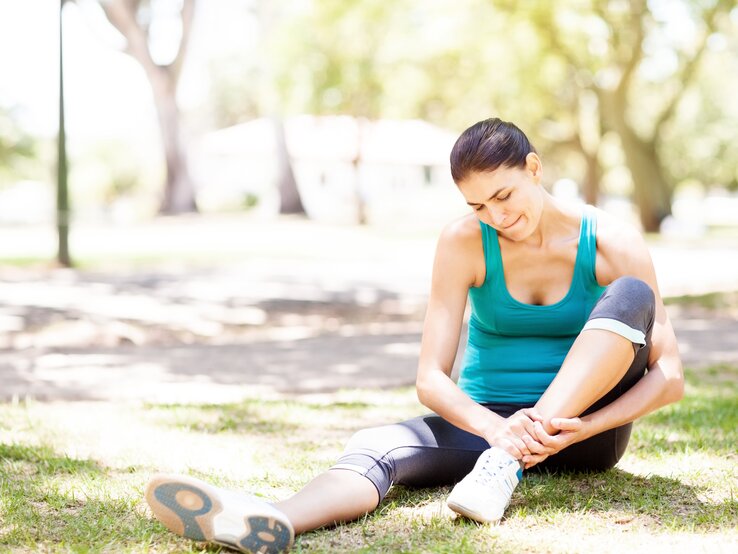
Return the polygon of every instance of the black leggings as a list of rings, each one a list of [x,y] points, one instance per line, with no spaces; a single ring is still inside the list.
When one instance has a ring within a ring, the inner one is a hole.
[[[399,423],[361,430],[350,439],[342,456],[331,469],[351,470],[359,473],[371,481],[377,489],[381,501],[393,483],[416,487],[440,486],[454,484],[470,472],[480,454],[490,446],[485,439],[456,427],[436,414],[430,414]],[[606,290],[593,309],[585,328],[609,329],[633,341],[636,354],[633,362],[620,382],[583,414],[591,413],[610,403],[627,391],[645,374],[650,346],[650,338],[654,317],[654,295],[648,285],[636,279],[626,277],[614,281]],[[629,440],[632,424],[628,423],[572,445],[534,467],[541,470],[597,471],[613,467],[623,455]],[[482,404],[502,417],[507,417],[528,404]]]

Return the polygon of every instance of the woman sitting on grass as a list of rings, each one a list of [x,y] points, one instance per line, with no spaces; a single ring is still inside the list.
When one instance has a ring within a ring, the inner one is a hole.
[[[147,486],[146,499],[157,518],[169,529],[190,539],[212,541],[246,552],[278,552],[290,548],[296,534],[360,517],[376,508],[394,482],[413,487],[455,485],[447,501],[451,510],[479,522],[500,521],[524,469],[535,467],[551,470],[603,470],[613,467],[625,452],[634,420],[683,396],[683,374],[675,337],[659,294],[654,270],[645,242],[637,231],[593,207],[567,203],[551,196],[542,186],[543,163],[523,132],[511,123],[489,118],[472,126],[459,137],[451,153],[452,176],[472,213],[446,226],[438,242],[417,377],[418,397],[434,414],[355,433],[338,462],[289,499],[271,505],[242,493],[225,491],[185,476],[156,475]],[[468,341],[458,383],[450,379],[468,297],[471,304]]]

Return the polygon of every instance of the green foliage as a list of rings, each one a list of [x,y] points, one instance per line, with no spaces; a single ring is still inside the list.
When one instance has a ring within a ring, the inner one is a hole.
[[[131,144],[119,139],[100,140],[79,153],[72,164],[70,174],[70,186],[74,196],[77,211],[92,211],[111,207],[119,199],[136,199],[139,205],[139,211],[153,211],[159,184],[160,174],[155,153],[142,144]]]
[[[242,206],[245,210],[249,210],[256,207],[259,203],[259,196],[251,192],[249,192],[244,195]]]
[[[664,167],[671,186],[691,175],[707,183],[719,182],[734,187],[738,156],[731,156],[738,117],[730,102],[738,85],[737,73],[720,70],[734,63],[733,45],[737,36],[735,20],[728,15],[730,3],[719,2],[663,4],[654,2],[612,2],[603,0],[544,2],[464,0],[455,3],[433,0],[422,4],[402,2],[317,0],[283,12],[272,33],[269,49],[277,90],[286,113],[345,113],[366,117],[418,117],[459,130],[484,117],[496,115],[516,122],[530,133],[541,151],[557,153],[548,158],[550,180],[562,175],[584,178],[584,156],[593,156],[605,172],[602,182],[620,191],[623,187],[623,164],[636,162],[607,154],[601,148],[619,148],[618,141],[629,134],[614,118],[607,96],[613,94],[626,73],[624,124],[646,143],[655,140],[654,163]],[[712,32],[709,43],[702,52],[705,35]]]
[[[392,53],[386,49],[399,46],[392,33],[396,19],[407,13],[408,1],[389,3],[379,0],[362,0],[355,2],[343,2],[339,0],[325,0],[315,3],[313,9],[289,15],[275,32],[275,36],[271,41],[275,78],[284,106],[288,112],[301,111],[318,114],[333,113],[345,113],[377,119],[382,113],[384,84],[382,70]]]
[[[244,59],[242,51],[212,60],[209,65],[210,80],[212,84],[211,107],[216,126],[220,128],[234,125],[242,121],[259,117],[262,113],[259,101],[261,73],[255,60]]]
[[[18,124],[13,110],[0,107],[0,184],[6,181],[10,181],[15,174],[18,167],[23,162],[37,157],[37,143],[33,138],[22,130]]]
[[[665,131],[663,143],[663,153],[674,182],[678,183],[694,179],[707,186],[719,185],[732,190],[738,190],[738,143],[734,140],[738,133],[738,103],[725,101],[738,95],[738,81],[731,75],[726,75],[724,68],[736,65],[735,49],[738,45],[738,36],[716,35],[711,43],[715,45],[703,62],[696,78],[679,107],[673,123]]]

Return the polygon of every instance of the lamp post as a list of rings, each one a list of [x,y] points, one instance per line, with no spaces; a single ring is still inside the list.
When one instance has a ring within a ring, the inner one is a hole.
[[[64,111],[63,59],[62,13],[65,0],[60,0],[59,21],[60,56],[59,61],[59,119],[58,142],[57,185],[57,202],[56,219],[58,235],[58,249],[57,262],[64,267],[71,267],[72,265],[69,249],[68,237],[69,233],[69,206],[67,180],[68,170],[67,165]]]

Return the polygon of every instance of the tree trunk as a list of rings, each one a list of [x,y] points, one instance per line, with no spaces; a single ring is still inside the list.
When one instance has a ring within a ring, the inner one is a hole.
[[[357,139],[355,155],[352,160],[353,174],[353,189],[356,211],[356,218],[359,225],[367,225],[366,205],[363,192],[362,193],[360,166],[362,161],[363,147],[365,129],[364,126],[368,123],[362,118],[356,118]]]
[[[274,126],[278,169],[277,182],[280,200],[279,214],[305,214],[305,211],[296,182],[287,147],[283,120],[279,117],[273,116],[271,119]]]
[[[197,211],[194,188],[187,164],[187,152],[182,139],[180,125],[180,116],[176,100],[177,83],[184,61],[193,21],[195,0],[183,0],[181,11],[182,33],[177,54],[174,60],[168,65],[159,65],[153,62],[149,49],[148,25],[142,26],[137,18],[140,2],[136,1],[117,0],[99,2],[108,19],[121,33],[127,40],[126,51],[141,64],[151,85],[158,118],[165,157],[166,169],[165,189],[159,212],[165,214],[176,214]]]
[[[638,136],[626,119],[626,89],[620,88],[612,94],[601,93],[601,103],[611,127],[619,136],[629,171],[633,182],[633,197],[636,202],[642,227],[645,232],[658,232],[662,221],[671,213],[672,192],[658,157],[655,137],[647,141]]]
[[[159,75],[150,77],[160,128],[166,163],[166,176],[164,193],[159,212],[163,214],[179,214],[197,211],[194,186],[187,162],[187,153],[181,134],[179,110],[176,101],[176,87],[167,74],[167,70],[163,68],[155,68]]]
[[[601,177],[601,169],[597,155],[591,155],[587,153],[583,153],[585,160],[586,166],[583,184],[583,194],[585,202],[593,206],[597,204],[599,197],[599,185]]]
[[[640,220],[644,231],[649,232],[658,232],[662,221],[671,214],[671,208],[672,194],[657,155],[654,141],[646,142],[636,135],[631,129],[626,132],[620,133],[620,136],[628,166],[632,176],[634,187],[634,196],[638,207]]]

